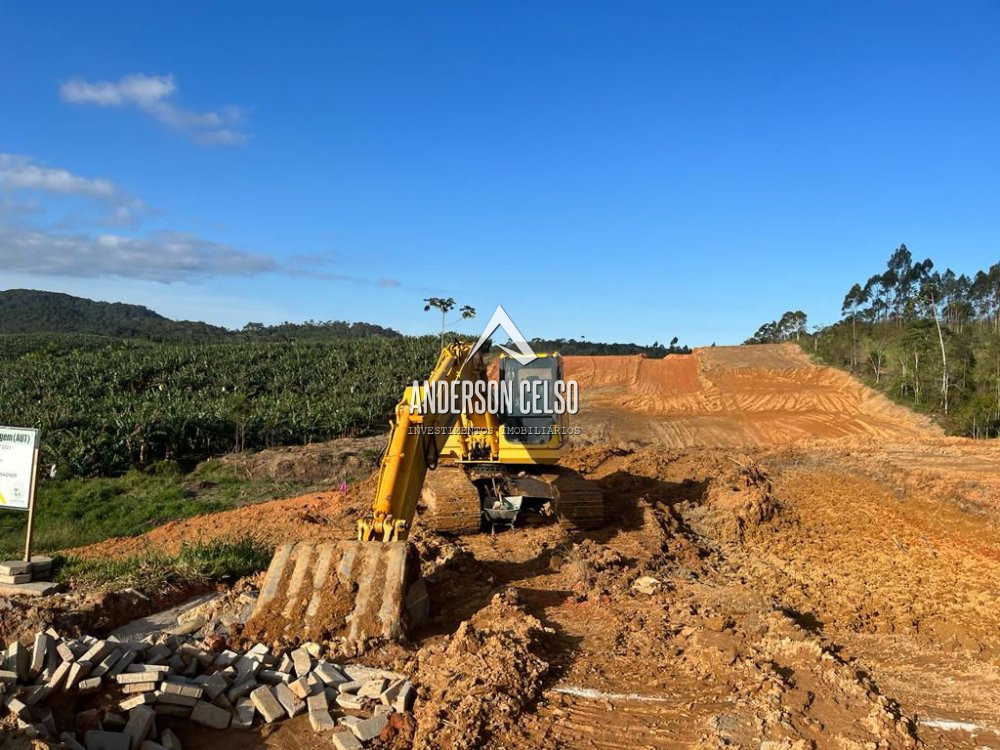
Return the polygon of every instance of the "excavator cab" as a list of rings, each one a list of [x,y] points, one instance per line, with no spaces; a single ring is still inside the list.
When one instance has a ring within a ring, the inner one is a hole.
[[[513,399],[499,415],[501,427],[500,458],[501,463],[550,463],[558,460],[559,453],[565,444],[565,414],[558,414],[555,405],[557,385],[562,379],[562,358],[556,354],[540,356],[525,365],[503,354],[500,359],[499,380],[509,387]]]

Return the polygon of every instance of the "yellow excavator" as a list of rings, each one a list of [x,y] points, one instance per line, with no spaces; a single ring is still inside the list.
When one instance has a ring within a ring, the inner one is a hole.
[[[569,444],[568,414],[523,397],[525,381],[539,381],[549,393],[563,377],[563,360],[558,354],[538,355],[528,362],[501,354],[497,382],[508,385],[513,398],[496,412],[415,410],[412,405],[423,403],[435,386],[463,381],[478,383],[489,381],[485,359],[466,343],[446,344],[428,381],[408,386],[396,408],[387,445],[381,461],[372,512],[357,521],[357,541],[320,543],[306,541],[278,546],[247,628],[272,634],[275,628],[303,640],[328,640],[339,637],[356,644],[374,638],[396,639],[428,616],[429,602],[414,551],[407,540],[416,522],[441,534],[461,535],[558,520],[574,529],[596,528],[603,523],[603,496],[599,487],[558,463]]]

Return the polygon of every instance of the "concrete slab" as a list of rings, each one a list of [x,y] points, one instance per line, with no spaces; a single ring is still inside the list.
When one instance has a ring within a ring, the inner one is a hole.
[[[46,596],[56,592],[58,588],[57,584],[46,581],[30,581],[30,582],[15,584],[0,584],[0,595],[5,596]]]

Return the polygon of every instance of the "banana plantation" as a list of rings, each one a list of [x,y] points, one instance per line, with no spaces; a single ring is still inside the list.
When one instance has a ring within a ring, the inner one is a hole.
[[[214,344],[176,344],[118,343],[97,347],[37,351],[5,359],[0,384],[0,424],[37,427],[43,431],[43,463],[54,467],[58,477],[112,475],[165,460],[190,461],[228,452],[329,439],[383,428],[400,396],[400,384],[425,377],[436,359],[437,337],[385,339],[373,337],[315,342],[237,342]]]

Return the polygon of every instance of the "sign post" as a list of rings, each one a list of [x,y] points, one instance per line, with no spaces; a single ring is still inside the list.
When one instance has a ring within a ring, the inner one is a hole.
[[[25,551],[25,562],[30,563],[40,446],[39,431],[35,429],[7,427],[0,427],[0,508],[28,511]]]

